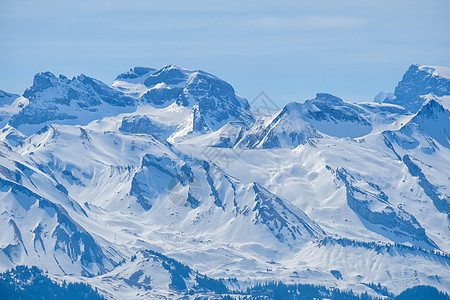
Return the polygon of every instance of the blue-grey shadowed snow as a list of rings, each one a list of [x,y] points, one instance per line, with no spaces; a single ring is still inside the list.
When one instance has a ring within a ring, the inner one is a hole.
[[[437,248],[436,244],[427,236],[425,231],[415,217],[402,209],[398,207],[394,207],[379,186],[371,182],[367,182],[370,189],[361,188],[359,185],[364,185],[364,181],[356,179],[343,168],[336,169],[337,178],[343,181],[346,188],[347,204],[360,218],[363,224],[370,230],[387,237],[391,240],[397,242],[409,242],[414,245],[427,249],[432,249]]]

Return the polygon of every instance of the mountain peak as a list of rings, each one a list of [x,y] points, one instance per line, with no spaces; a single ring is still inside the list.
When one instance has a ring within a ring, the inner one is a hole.
[[[131,69],[127,72],[122,73],[117,76],[115,80],[116,81],[132,81],[137,79],[141,77],[145,77],[145,75],[150,75],[156,71],[156,69],[148,67],[142,67],[138,66]]]
[[[197,117],[201,116],[204,120],[204,124],[211,129],[216,130],[229,121],[242,121],[250,125],[254,120],[254,118],[250,111],[250,107],[247,101],[236,94],[232,86],[223,80],[209,73],[199,70],[189,70],[173,65],[166,65],[159,69],[145,74],[145,75],[133,81],[122,82],[117,80],[112,86],[123,92],[134,96],[140,99],[143,103],[148,103],[156,107],[163,108],[175,103],[181,106],[192,108],[197,107]]]
[[[75,78],[80,81],[84,81],[89,79],[93,79],[89,77],[84,74],[81,74]]]
[[[432,76],[446,78],[446,79],[450,79],[450,68],[442,66],[427,65],[413,64],[408,68],[408,69],[406,73],[410,73],[425,72]]]
[[[449,142],[450,140],[450,112],[444,108],[441,104],[434,100],[430,100],[427,104],[425,104],[422,108],[403,128],[407,127],[416,126],[420,128],[420,131],[431,137],[437,141],[443,146],[449,148],[450,146]]]
[[[418,66],[418,68],[420,71],[424,71],[428,73],[433,76],[441,77],[443,78],[450,79],[450,68],[446,67],[438,66],[428,66],[422,65],[424,66]]]
[[[92,120],[107,116],[116,115],[121,112],[130,112],[136,104],[136,100],[114,89],[100,81],[82,74],[69,80],[66,76],[60,75],[57,78],[52,72],[43,72],[35,75],[32,86],[25,91],[23,96],[29,100],[20,110],[18,113],[11,117],[10,124],[26,134],[32,134],[41,128],[46,124],[52,123],[61,124],[71,124],[86,125]]]
[[[280,114],[298,113],[302,109],[303,105],[301,103],[297,102],[290,102],[282,109]]]
[[[247,100],[237,95],[234,89],[230,84],[214,75],[201,70],[190,70],[171,64],[157,69],[145,67],[137,67],[126,73],[120,74],[112,84],[113,88],[136,99],[141,103],[150,105],[158,109],[165,109],[172,105],[185,108],[191,111],[192,115],[191,127],[193,132],[204,132],[214,131],[220,128],[228,122],[241,122],[246,125],[252,124],[255,120]]]
[[[166,64],[168,65],[164,65],[160,70],[169,70],[173,69],[180,70],[187,70],[179,66],[172,64]]]
[[[327,102],[329,103],[342,104],[344,101],[340,98],[336,96],[326,93],[317,93],[315,98],[311,100],[316,101]]]
[[[54,86],[58,80],[58,79],[52,72],[46,71],[48,72],[43,72],[37,73],[34,77],[33,81],[33,85],[24,92],[24,97],[29,98],[33,92],[36,92],[41,91]]]
[[[270,114],[262,114],[255,119],[246,100],[238,95],[230,84],[208,72],[167,65],[160,68],[135,67],[119,75],[111,86],[83,74],[69,78],[49,72],[39,73],[24,97],[8,100],[0,94],[0,272],[19,264],[43,267],[53,279],[92,284],[104,296],[116,299],[129,298],[275,297],[279,295],[288,298],[302,292],[304,297],[395,297],[399,290],[417,283],[432,285],[450,292],[448,269],[450,259],[448,225],[449,218],[450,110],[446,108],[450,98],[427,94],[421,107],[414,114],[399,105],[380,103],[351,103],[327,93],[318,93],[303,103],[292,102]],[[440,69],[413,65],[404,82],[405,91],[418,85],[438,87],[445,80]],[[259,95],[257,106],[271,106],[266,95]],[[380,94],[378,99],[392,99],[386,94]],[[195,272],[194,267],[211,277]],[[263,283],[275,280],[280,283]]]
[[[418,113],[417,115],[421,115],[426,114],[433,113],[437,111],[440,112],[444,112],[445,110],[445,108],[439,103],[435,100],[430,100],[430,101],[426,103],[423,107]]]
[[[34,77],[33,81],[33,85],[27,89],[24,93],[24,97],[31,99],[35,97],[37,92],[41,92],[49,88],[64,85],[68,85],[76,81],[84,82],[88,81],[93,83],[94,79],[83,74],[78,75],[80,76],[73,77],[73,79],[69,79],[65,76],[61,74],[57,77],[56,75],[51,72],[47,71],[48,72],[43,72],[37,73]]]
[[[425,96],[429,94],[440,97],[443,96],[450,95],[450,69],[448,68],[436,66],[429,66],[414,64],[410,66],[397,86],[394,93],[395,97],[385,99],[383,103],[390,103],[400,105],[404,107],[408,110],[414,113],[418,111],[426,101]]]
[[[367,116],[367,112],[359,106],[342,100],[338,97],[327,93],[318,93],[315,98],[304,102],[302,110],[302,117],[316,129],[325,134],[338,137],[348,137],[353,138],[365,135],[371,132],[373,128],[371,123]]]
[[[427,104],[425,104],[422,108],[411,120],[411,122],[418,123],[423,123],[425,120],[429,122],[430,121],[439,121],[442,117],[445,122],[441,125],[444,126],[450,121],[448,118],[448,114],[449,116],[450,114],[441,104],[434,100],[430,100]]]
[[[174,65],[167,65],[158,70],[157,70],[152,74],[144,81],[144,86],[151,87],[163,82],[167,85],[176,85],[183,82],[187,79],[189,75],[193,71],[189,71],[181,68]]]
[[[55,80],[57,79],[56,75],[49,71],[44,71],[46,72],[40,72],[36,74],[35,75],[34,80],[41,79],[39,78],[55,79]]]

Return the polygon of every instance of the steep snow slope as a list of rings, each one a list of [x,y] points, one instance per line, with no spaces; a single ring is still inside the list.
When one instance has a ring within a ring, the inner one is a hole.
[[[24,141],[17,150],[23,155],[28,155],[44,170],[59,181],[63,182],[70,195],[72,195],[77,199],[87,199],[93,204],[113,211],[124,204],[118,203],[111,203],[112,199],[121,196],[121,192],[126,193],[121,189],[126,189],[135,169],[140,163],[144,151],[150,151],[156,154],[161,154],[171,150],[151,136],[124,135],[109,131],[91,131],[78,126],[49,125]]]
[[[0,130],[0,141],[14,147],[16,146],[22,141],[26,138],[26,136],[16,129],[8,124]]]
[[[441,213],[446,213],[450,220],[450,193],[448,185],[448,174],[450,174],[450,163],[449,159],[450,151],[450,112],[444,108],[433,99],[427,104],[407,123],[399,131],[388,131],[383,133],[386,139],[390,141],[389,145],[394,153],[402,160],[407,167],[410,174],[418,178],[418,182],[426,194],[433,202],[435,206]]]
[[[229,161],[227,172],[236,177],[257,182],[273,193],[287,199],[303,210],[323,227],[325,231],[345,237],[358,237],[374,241],[381,240],[399,242],[417,228],[421,233],[413,234],[408,242],[423,247],[429,247],[427,238],[423,237],[423,228],[413,219],[410,212],[395,208],[400,205],[408,207],[409,198],[418,197],[405,187],[410,184],[415,185],[418,190],[422,190],[420,186],[391,150],[384,145],[383,139],[379,135],[371,137],[368,141],[351,142],[330,138],[318,139],[314,145],[307,144],[297,147],[294,151],[286,150],[249,150],[237,153],[232,149],[220,149],[221,153],[227,156]],[[352,205],[354,199],[348,199],[356,193],[360,194],[359,198],[362,204],[366,201],[378,203],[379,207],[387,210],[381,215],[377,215],[376,210],[364,210],[363,206]],[[439,213],[426,195],[420,194],[420,198],[426,201],[427,209]],[[399,191],[392,182],[405,182],[409,182]],[[436,232],[447,231],[444,221]],[[405,231],[403,235],[388,233],[391,231]],[[195,147],[185,144],[192,151],[196,151]],[[202,151],[197,153],[202,158]],[[415,207],[411,214],[416,214]],[[402,225],[397,223],[402,219]],[[378,144],[374,148],[372,143]],[[426,241],[424,245],[420,240]]]
[[[85,212],[78,204],[68,197],[65,188],[55,180],[42,172],[37,168],[4,146],[0,144],[0,196],[1,210],[0,221],[2,225],[0,261],[2,268],[9,267],[17,264],[40,265],[53,273],[60,274],[74,274],[86,276],[91,276],[101,274],[114,268],[115,263],[110,254],[106,255],[102,249],[89,232],[70,217],[69,212],[82,218],[87,217]]]
[[[255,123],[247,102],[236,94],[231,86],[214,76],[201,71],[189,71],[172,65],[158,69],[138,67],[119,75],[111,87],[83,76],[70,80],[47,73],[38,74],[32,87],[21,97],[9,100],[2,108],[7,122],[0,133],[0,173],[1,221],[4,232],[0,237],[0,265],[2,269],[21,263],[42,266],[59,279],[87,281],[115,298],[183,297],[190,291],[196,296],[214,297],[215,288],[241,289],[261,281],[280,280],[284,282],[313,283],[379,295],[365,284],[380,282],[395,294],[416,284],[432,285],[449,292],[450,219],[449,214],[449,113],[445,96],[429,94],[414,114],[401,106],[387,103],[349,103],[329,94],[320,94],[304,103],[291,103],[273,115],[260,117]],[[443,70],[418,67],[411,84],[419,78],[443,77]],[[204,274],[214,279],[233,277],[237,280],[211,281]]]
[[[262,149],[295,147],[301,144],[312,142],[312,138],[317,138],[321,136],[309,123],[303,121],[299,112],[301,104],[295,103],[290,103],[272,118],[267,119],[265,122],[256,122],[248,131],[244,133],[242,137],[237,143],[237,147],[242,148],[264,148]]]
[[[373,128],[371,133],[379,133],[386,130],[397,130],[413,116],[406,109],[401,106],[385,103],[362,103],[358,103],[358,106],[370,112],[371,113],[366,115]]]
[[[387,175],[400,166],[389,149],[379,149],[384,152],[372,151],[359,145],[349,146],[335,140],[325,143],[320,142],[313,147],[304,145],[293,153],[288,150],[270,150],[247,150],[226,170],[235,176],[258,182],[267,186],[269,190],[289,200],[306,212],[313,219],[330,235],[365,241],[403,242],[429,249],[435,248],[435,243],[442,250],[449,249],[449,234],[447,217],[439,213],[413,176],[409,176],[406,168],[400,167],[399,174]],[[279,268],[288,268],[282,274],[293,276],[310,280],[327,282],[326,269],[323,265],[323,261],[329,261],[329,270],[337,261],[342,264],[338,269],[349,282],[356,282],[358,277],[367,280],[380,280],[392,290],[402,289],[407,281],[419,283],[439,284],[437,279],[430,279],[429,274],[442,274],[435,277],[440,279],[448,272],[447,263],[433,258],[424,260],[420,251],[410,250],[408,261],[415,261],[414,266],[424,265],[435,266],[427,271],[418,271],[421,267],[407,271],[407,276],[400,275],[404,267],[403,254],[391,251],[389,257],[376,252],[372,247],[360,249],[354,252],[354,246],[347,245],[338,251],[333,247],[320,248],[323,256],[315,256],[318,252],[312,245],[308,256],[302,255],[307,247],[303,247],[298,254],[305,266],[317,273],[301,271],[305,269],[298,260],[293,259],[290,263],[283,263],[281,257],[274,258]],[[331,165],[330,170],[334,170],[338,166],[345,166],[346,170],[352,170],[353,177],[357,175],[361,178],[354,186],[346,187],[342,180],[326,168]],[[351,268],[358,257],[374,257],[365,261],[365,267]],[[347,190],[358,190],[356,200],[350,199]],[[361,201],[361,205],[368,200],[368,207],[352,205],[350,201]],[[230,158],[234,158],[232,150],[222,149]],[[375,199],[380,196],[388,199],[388,203]],[[314,256],[318,260],[314,268],[311,264]],[[360,166],[363,162],[366,166],[363,174]],[[399,183],[399,192],[391,182]],[[350,161],[346,157],[358,158]],[[292,265],[292,261],[297,261],[298,265]],[[379,163],[383,162],[384,166],[380,168]],[[291,256],[284,255],[285,260]],[[381,193],[376,188],[383,189]],[[339,152],[345,156],[340,157]],[[319,148],[320,154],[316,155]],[[377,209],[374,204],[382,209]],[[366,254],[354,254],[360,252]]]
[[[446,79],[450,79],[450,68],[442,66],[435,66],[421,65],[420,67],[419,65],[419,70],[427,72],[431,75],[434,76],[439,76]]]
[[[119,211],[123,214],[145,214],[154,226],[169,226],[178,230],[200,234],[205,233],[232,240],[241,239],[238,232],[255,224],[255,241],[262,242],[269,239],[272,234],[275,239],[288,245],[290,240],[301,238],[316,239],[321,237],[323,231],[300,211],[256,184],[243,185],[239,180],[230,177],[219,168],[204,161],[191,160],[181,154],[172,151],[170,145],[165,145],[150,136],[124,135],[117,132],[95,132],[78,127],[60,126],[52,125],[26,140],[18,150],[24,155],[29,154],[35,162],[67,187],[69,195],[83,204],[83,199],[91,199],[88,204],[98,206],[111,211]],[[261,236],[256,235],[259,229]]]
[[[303,210],[329,234],[361,241],[378,241],[404,243],[427,249],[437,248],[448,252],[450,237],[448,216],[441,213],[427,193],[427,189],[418,175],[410,172],[408,168],[392,150],[392,145],[386,141],[384,134],[378,133],[356,141],[345,140],[324,137],[316,140],[314,144],[302,144],[294,150],[281,149],[236,151],[237,149],[215,148],[206,143],[201,146],[216,150],[216,154],[207,157],[227,157],[226,171],[233,176],[264,185],[273,193],[287,199]],[[391,275],[400,271],[402,266],[378,257],[374,259],[387,267],[374,271],[379,265],[370,263],[364,268],[358,268],[358,276],[374,278],[372,275],[384,277],[383,282],[394,289],[398,288],[399,275]],[[449,155],[447,149],[441,147],[430,159],[429,171],[436,169],[442,174],[435,173],[433,177],[443,180],[437,187],[443,189],[448,185],[444,182],[450,173],[447,162]],[[200,139],[183,142],[180,146],[196,152],[199,157],[206,157],[204,148],[198,149]],[[428,271],[419,276],[417,271],[411,270],[411,277],[414,282],[429,282],[429,277],[425,276]],[[436,268],[446,273],[446,262],[436,263]],[[421,256],[420,251],[411,250],[414,256]],[[332,258],[338,260],[344,259],[348,263],[354,259]],[[352,271],[343,267],[342,274]],[[443,129],[449,123],[444,118]],[[347,250],[349,251],[354,246],[346,245]],[[391,253],[394,257],[403,254]],[[367,268],[374,268],[369,273]],[[440,127],[435,125],[439,132]]]
[[[126,135],[111,132],[107,133],[92,131],[78,127],[52,125],[26,140],[20,148],[22,155],[30,154],[37,163],[66,187],[70,196],[86,206],[88,215],[95,214],[95,218],[106,218],[104,222],[118,227],[118,232],[123,231],[119,224],[126,224],[129,229],[123,232],[131,246],[136,242],[136,236],[129,232],[140,223],[139,227],[152,228],[156,232],[165,232],[167,228],[179,236],[179,243],[185,243],[191,237],[196,237],[197,242],[214,240],[219,243],[255,244],[255,252],[268,251],[262,249],[294,246],[301,241],[318,240],[323,236],[323,231],[300,210],[254,183],[244,184],[238,180],[230,177],[216,166],[203,161],[191,161],[184,156],[183,160],[167,146],[147,135]],[[182,251],[186,253],[195,249],[184,246]],[[192,255],[190,262],[196,262],[196,255]],[[243,258],[243,253],[239,250],[237,255]],[[252,232],[251,237],[241,233]],[[149,240],[161,239],[160,235]],[[116,221],[109,219],[113,214]],[[97,233],[98,228],[89,230]],[[147,221],[142,224],[142,217]]]

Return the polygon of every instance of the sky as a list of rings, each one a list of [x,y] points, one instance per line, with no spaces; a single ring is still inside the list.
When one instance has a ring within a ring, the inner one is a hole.
[[[302,101],[313,98],[317,92],[327,92],[352,102],[369,101],[380,91],[392,92],[411,63],[450,66],[450,0],[371,1],[367,0],[265,1],[203,1],[199,0],[183,1],[122,1],[10,0],[0,0],[0,90],[21,94],[31,84],[35,73],[47,71],[72,77],[82,73],[110,84],[117,75],[135,66],[161,67],[168,64],[174,64],[190,69],[208,71],[232,84],[236,92],[250,101],[263,91],[280,106],[292,101]]]

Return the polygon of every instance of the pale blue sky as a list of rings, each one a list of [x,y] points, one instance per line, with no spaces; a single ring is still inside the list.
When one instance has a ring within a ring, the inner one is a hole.
[[[281,105],[294,100],[301,101],[314,97],[316,92],[329,92],[349,101],[369,101],[381,90],[392,91],[410,64],[415,63],[450,66],[450,0],[372,1],[359,0],[277,1],[172,1],[129,1],[0,0],[0,89],[21,94],[31,84],[34,73],[45,71],[72,76],[83,73],[109,83],[120,73],[134,66],[160,67],[166,64],[174,64],[193,69],[201,69],[214,74],[231,83],[239,94],[251,100],[263,90]]]

